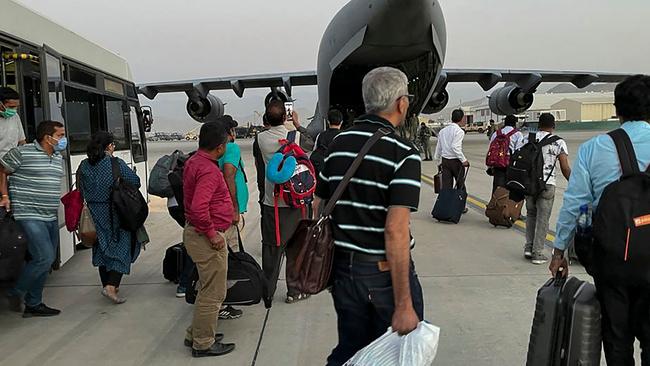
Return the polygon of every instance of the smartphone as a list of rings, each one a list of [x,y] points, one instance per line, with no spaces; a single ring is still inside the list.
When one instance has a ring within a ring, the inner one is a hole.
[[[287,121],[293,121],[294,102],[286,102],[284,103],[287,116]]]

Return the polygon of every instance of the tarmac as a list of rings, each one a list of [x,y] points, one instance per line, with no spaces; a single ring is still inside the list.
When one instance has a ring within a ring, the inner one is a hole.
[[[100,295],[101,288],[96,270],[91,264],[89,251],[81,251],[49,278],[44,295],[46,304],[62,309],[62,314],[58,317],[23,319],[19,314],[7,312],[4,298],[0,299],[0,365],[237,365],[284,366],[322,365],[337,341],[336,316],[330,295],[326,292],[292,305],[283,303],[286,287],[281,277],[273,306],[268,312],[262,304],[242,308],[244,314],[240,319],[219,321],[219,331],[226,334],[225,342],[236,342],[237,350],[226,356],[204,359],[192,359],[189,348],[183,346],[184,329],[190,324],[193,307],[175,297],[176,286],[162,278],[162,260],[166,248],[180,241],[182,229],[168,216],[164,200],[151,196],[151,215],[146,225],[152,240],[123,281],[120,293],[129,299],[124,305],[113,305]],[[429,215],[436,195],[423,177],[419,211],[412,215],[412,231],[416,241],[413,256],[424,293],[426,319],[442,329],[435,365],[524,365],[537,290],[549,277],[547,265],[534,266],[523,258],[524,238],[520,230],[493,228],[482,213],[481,203],[489,200],[492,179],[484,172],[484,157],[487,150],[487,137],[470,133],[466,138],[465,151],[472,165],[467,185],[471,195],[469,211],[458,225],[436,223]],[[261,256],[259,214],[250,140],[240,140],[249,179],[250,199],[243,238],[246,250],[259,260]],[[196,142],[149,143],[150,168],[159,156],[177,149],[192,151]],[[563,132],[572,157],[580,144],[596,132]],[[558,176],[558,189],[551,226],[553,230],[567,181]],[[435,175],[434,162],[423,162],[423,176]],[[580,266],[572,266],[571,273],[579,278],[591,280]]]

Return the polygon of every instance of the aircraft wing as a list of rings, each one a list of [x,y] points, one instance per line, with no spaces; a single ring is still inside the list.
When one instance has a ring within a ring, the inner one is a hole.
[[[189,94],[197,92],[204,97],[210,90],[232,90],[237,96],[242,97],[246,89],[252,88],[283,87],[289,95],[293,86],[308,86],[317,84],[317,76],[315,71],[307,71],[304,72],[269,74],[212,78],[154,83],[145,83],[138,86],[138,92],[150,99],[154,99],[157,94],[162,93],[184,92]]]
[[[443,69],[439,83],[477,82],[485,91],[492,89],[498,82],[512,82],[517,84],[525,90],[529,90],[535,87],[541,82],[570,82],[580,89],[594,82],[620,82],[631,74],[569,71],[517,70],[495,69]],[[246,89],[274,87],[283,88],[289,93],[293,86],[304,86],[317,85],[317,75],[315,71],[307,71],[303,72],[253,75],[189,80],[154,83],[145,83],[138,86],[138,92],[151,99],[160,93],[184,92],[188,93],[197,92],[204,96],[211,90],[232,90],[237,96],[242,97]]]
[[[553,71],[531,70],[509,70],[487,69],[443,69],[441,76],[441,83],[474,82],[478,83],[486,92],[500,82],[511,82],[516,84],[526,91],[531,91],[541,82],[568,82],[573,84],[579,88],[583,88],[594,82],[605,82],[609,83],[620,82],[631,74],[617,73],[583,72],[577,71]]]

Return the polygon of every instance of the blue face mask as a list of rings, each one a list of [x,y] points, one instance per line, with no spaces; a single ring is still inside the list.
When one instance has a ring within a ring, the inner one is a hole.
[[[58,140],[56,145],[53,145],[53,149],[58,152],[65,151],[67,147],[67,139],[65,136]]]

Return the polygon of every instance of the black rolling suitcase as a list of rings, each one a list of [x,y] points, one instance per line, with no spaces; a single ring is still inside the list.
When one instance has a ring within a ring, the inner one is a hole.
[[[189,256],[188,255],[185,248],[183,243],[179,243],[170,247],[166,250],[165,256],[163,262],[163,274],[164,278],[168,280],[177,284],[179,283],[181,273],[182,273],[185,261],[185,256]]]
[[[601,351],[601,311],[594,285],[570,276],[568,279],[558,278],[549,280],[538,292],[527,357],[526,366],[579,366],[600,365]]]
[[[13,283],[20,275],[25,262],[28,244],[27,239],[18,223],[14,220],[12,215],[4,210],[4,208],[0,208],[0,282],[4,282]]]
[[[433,208],[431,214],[433,218],[439,221],[448,222],[458,224],[466,207],[467,195],[466,191],[462,189],[457,189],[460,185],[461,181],[459,180],[456,187],[452,189],[446,188],[441,189]],[[465,181],[467,174],[467,170],[465,170],[462,182]]]

